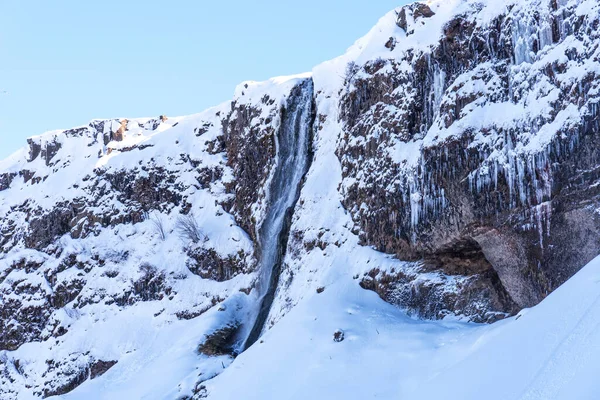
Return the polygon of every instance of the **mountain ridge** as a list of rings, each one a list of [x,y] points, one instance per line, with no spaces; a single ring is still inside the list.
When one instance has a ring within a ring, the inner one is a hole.
[[[237,85],[232,101],[192,116],[96,120],[85,126],[29,138],[27,146],[0,163],[0,233],[0,398],[79,397],[125,396],[136,398],[201,398],[225,392],[226,378],[210,379],[258,355],[262,339],[236,360],[241,338],[260,301],[260,229],[272,210],[269,189],[282,155],[280,133],[298,128],[285,125],[290,96],[302,83],[311,80],[315,115],[310,131],[311,163],[297,190],[299,195],[277,250],[281,260],[263,333],[265,340],[295,310],[302,322],[311,316],[306,304],[321,304],[338,312],[355,297],[377,315],[393,314],[393,327],[404,312],[412,317],[444,321],[423,323],[436,343],[454,330],[476,338],[480,331],[467,322],[491,322],[517,315],[501,324],[516,324],[522,310],[537,305],[600,253],[600,169],[598,101],[600,97],[599,3],[593,0],[486,2],[458,0],[410,4],[390,12],[341,56],[315,67],[311,73]],[[350,324],[345,341],[362,342],[371,335]],[[158,359],[174,364],[170,375],[151,361]],[[403,311],[390,311],[378,297]],[[387,340],[390,352],[403,344]],[[340,294],[343,301],[331,300],[330,290]],[[157,383],[147,388],[139,383],[144,379]]]

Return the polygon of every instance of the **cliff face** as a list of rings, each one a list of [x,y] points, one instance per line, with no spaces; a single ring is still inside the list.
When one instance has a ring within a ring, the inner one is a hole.
[[[492,321],[536,304],[599,253],[597,201],[598,133],[598,2],[478,2],[460,1],[410,5],[388,14],[343,56],[315,68],[313,75],[317,102],[316,159],[330,163],[328,176],[313,169],[305,188],[325,182],[331,186],[317,195],[305,189],[305,201],[319,203],[325,198],[339,199],[347,213],[336,213],[336,223],[311,223],[312,211],[297,210],[296,246],[329,252],[332,244],[340,245],[348,237],[344,228],[360,238],[358,245],[367,245],[403,260],[420,261],[405,268],[375,265],[357,278],[362,286],[424,318],[440,318],[451,314],[467,316],[474,321]],[[336,256],[298,255],[298,260],[288,259],[289,277],[302,275],[302,264],[327,263]],[[302,291],[293,284],[280,295],[281,304],[293,304]]]
[[[594,2],[555,2],[515,2],[504,7],[464,2],[453,8],[451,17],[441,25],[441,36],[424,47],[396,49],[439,24],[436,13],[445,13],[448,6],[415,4],[399,11],[396,24],[408,37],[393,31],[387,43],[391,54],[403,53],[400,57],[378,58],[350,66],[340,99],[340,123],[343,130],[337,150],[343,169],[342,193],[344,206],[351,212],[363,242],[403,259],[424,259],[427,269],[440,270],[447,274],[484,275],[501,299],[504,311],[535,305],[599,253],[600,241],[597,208],[599,151],[598,70],[599,41],[597,12],[585,13],[588,8],[598,9]],[[497,275],[502,285],[493,285]]]
[[[28,395],[43,396],[65,393],[110,369],[129,368],[124,354],[166,350],[155,344],[179,331],[193,345],[177,349],[191,353],[204,341],[216,356],[194,365],[203,375],[171,382],[180,395],[203,394],[202,383],[230,364],[262,298],[259,288],[263,225],[278,199],[270,197],[281,160],[285,122],[300,97],[310,104],[310,168],[299,184],[299,200],[286,216],[285,231],[273,236],[277,271],[266,271],[272,285],[265,326],[272,326],[303,298],[324,291],[331,282],[349,279],[415,316],[431,319],[454,317],[490,323],[537,304],[600,252],[599,190],[600,8],[598,1],[478,1],[414,3],[391,12],[342,56],[316,67],[310,75],[240,84],[232,102],[190,117],[92,121],[86,126],[30,138],[27,147],[0,163],[0,392],[6,398]],[[133,332],[153,332],[156,342],[124,339]],[[312,96],[297,97],[309,83]],[[122,327],[128,320],[137,321],[139,328]],[[103,328],[88,333],[95,322]],[[140,359],[135,368],[148,368]],[[107,332],[121,332],[112,340]]]

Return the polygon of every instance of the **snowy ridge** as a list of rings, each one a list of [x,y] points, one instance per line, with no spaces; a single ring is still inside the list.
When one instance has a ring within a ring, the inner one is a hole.
[[[293,88],[303,81],[311,77],[311,73],[306,73],[297,75],[276,77],[263,82],[251,81],[243,82],[236,87],[234,94],[233,101],[244,104],[245,103],[257,104],[262,100],[265,95],[279,100],[279,105],[283,105]]]

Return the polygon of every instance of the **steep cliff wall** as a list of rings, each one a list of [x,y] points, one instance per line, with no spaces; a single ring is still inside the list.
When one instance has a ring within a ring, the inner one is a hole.
[[[600,252],[600,237],[598,214],[599,117],[598,113],[599,49],[597,2],[551,2],[488,4],[468,1],[410,5],[384,18],[365,43],[359,43],[333,66],[323,67],[340,72],[345,68],[339,87],[339,114],[336,129],[322,133],[338,135],[336,150],[342,169],[340,192],[362,242],[404,260],[424,260],[423,269],[448,275],[477,276],[478,286],[489,288],[495,307],[509,313],[537,303]],[[386,297],[394,277],[373,273],[375,282],[367,283]]]
[[[474,321],[492,321],[538,303],[599,253],[598,186],[598,144],[599,4],[595,1],[474,2],[470,1],[414,3],[389,13],[344,55],[313,69],[317,105],[315,159],[296,212],[293,239],[285,265],[276,309],[270,317],[273,324],[307,293],[326,285],[332,278],[305,265],[334,265],[344,259],[349,271],[369,270],[355,275],[360,284],[412,313],[431,319],[460,314]],[[415,263],[390,265],[384,262],[374,265],[356,249],[362,244]],[[348,259],[343,253],[357,254]]]

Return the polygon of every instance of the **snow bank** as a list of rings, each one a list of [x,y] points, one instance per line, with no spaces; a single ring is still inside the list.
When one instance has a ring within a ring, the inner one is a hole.
[[[517,317],[489,326],[447,322],[428,322],[409,319],[402,312],[380,300],[375,294],[361,290],[352,280],[340,280],[304,300],[266,334],[259,343],[240,356],[224,373],[209,383],[209,399],[330,399],[401,398],[431,400],[442,398],[452,400],[485,399],[596,399],[599,390],[596,375],[600,367],[600,258],[597,258],[567,283],[534,308],[521,312]],[[339,328],[345,333],[345,339],[339,343],[333,341],[333,334]]]

